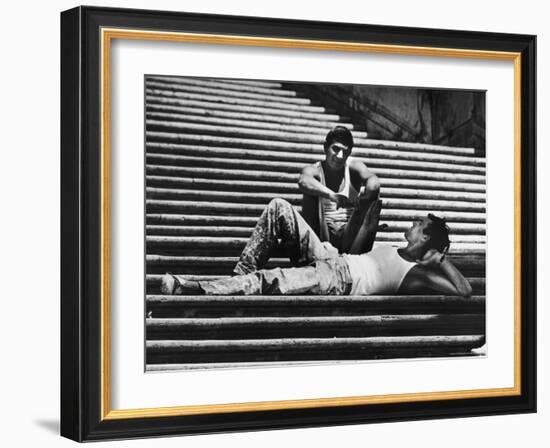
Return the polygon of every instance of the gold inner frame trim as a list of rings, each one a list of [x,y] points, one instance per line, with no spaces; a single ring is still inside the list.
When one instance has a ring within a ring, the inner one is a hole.
[[[101,348],[101,404],[100,408],[102,420],[176,416],[295,409],[375,404],[399,403],[510,396],[521,395],[521,53],[448,48],[409,46],[330,41],[269,38],[241,36],[150,31],[131,29],[101,28],[101,35],[101,219]],[[514,387],[451,391],[324,398],[201,405],[127,409],[110,409],[111,393],[110,386],[111,371],[110,364],[110,107],[110,51],[112,39],[123,39],[264,47],[377,53],[435,57],[447,57],[513,61],[514,66],[514,244]]]

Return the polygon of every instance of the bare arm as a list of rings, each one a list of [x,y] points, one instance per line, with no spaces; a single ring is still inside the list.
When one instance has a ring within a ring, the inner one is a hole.
[[[352,160],[349,165],[350,169],[350,173],[352,177],[352,181],[355,179],[358,179],[359,186],[358,190],[364,186],[366,195],[369,191],[378,191],[380,187],[380,183],[378,178],[375,173],[370,170],[363,162],[356,160]],[[354,185],[357,187],[356,180]]]
[[[409,292],[417,293],[422,291],[422,289],[427,289],[444,294],[453,295],[459,295],[465,297],[472,295],[472,289],[470,284],[452,263],[440,253],[434,249],[430,249],[422,259],[417,261],[419,265],[415,266],[409,273],[405,279],[402,286]]]
[[[304,198],[320,197],[328,199],[336,203],[338,208],[352,205],[348,198],[333,191],[329,188],[321,183],[320,180],[319,168],[312,165],[310,165],[303,168],[302,173],[299,179],[298,184],[300,190],[303,194]]]
[[[449,261],[448,257],[446,257],[441,261],[440,266],[441,270],[449,281],[451,282],[456,289],[459,295],[464,296],[470,296],[472,293],[472,289],[470,284],[458,269]]]
[[[305,195],[327,198],[332,200],[332,196],[335,193],[319,181],[319,176],[318,167],[310,165],[303,168],[298,183],[299,188],[301,192]]]

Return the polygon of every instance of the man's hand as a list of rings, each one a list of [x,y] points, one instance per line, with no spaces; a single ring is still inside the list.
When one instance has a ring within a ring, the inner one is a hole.
[[[434,269],[438,269],[440,266],[444,258],[444,254],[433,248],[428,250],[420,260],[416,260],[417,263],[423,266]]]
[[[329,198],[332,201],[336,203],[336,209],[343,208],[356,207],[355,203],[345,196],[337,193],[332,193]]]

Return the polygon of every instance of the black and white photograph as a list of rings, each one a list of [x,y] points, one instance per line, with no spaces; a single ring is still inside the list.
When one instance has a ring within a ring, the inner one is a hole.
[[[60,314],[40,328],[62,324],[58,336],[60,433],[71,440],[86,441],[211,434],[214,445],[223,433],[289,429],[290,445],[365,439],[377,444],[417,440],[424,445],[524,442],[525,434],[540,434],[539,416],[505,417],[526,424],[521,431],[502,431],[504,415],[538,413],[540,360],[537,278],[540,269],[537,233],[537,193],[542,165],[537,163],[537,35],[519,34],[510,19],[487,29],[462,8],[436,22],[414,22],[405,2],[378,19],[359,5],[328,5],[325,17],[314,17],[324,4],[312,4],[292,19],[280,14],[254,16],[254,11],[235,11],[233,3],[217,15],[199,11],[130,9],[89,6],[72,7],[61,13],[60,63],[60,181]],[[42,365],[36,337],[29,350],[18,345],[25,332],[14,327],[11,346],[29,358],[26,365],[13,355],[14,366]],[[30,183],[48,165],[27,156],[23,164],[6,164]],[[33,216],[25,221],[38,233],[39,206],[50,207],[49,201],[19,201]],[[253,445],[280,444],[271,432],[254,440]],[[25,277],[44,274],[28,271],[28,251],[24,263],[12,263]],[[339,435],[327,440],[332,427],[347,425]],[[18,291],[26,285],[21,276],[12,278]],[[452,26],[456,14],[469,26]],[[13,239],[19,250],[28,236]],[[369,431],[353,432],[366,423]],[[32,129],[18,132],[18,141]]]
[[[366,361],[487,356],[485,291],[486,213],[485,91],[415,87],[187,77],[150,74],[145,76],[145,281],[146,371],[160,371]]]

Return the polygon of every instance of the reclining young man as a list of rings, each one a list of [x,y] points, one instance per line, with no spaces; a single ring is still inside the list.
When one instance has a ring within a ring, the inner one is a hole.
[[[372,249],[380,218],[381,200],[374,201],[361,215],[361,223],[348,254],[339,254],[337,249],[328,242],[322,242],[298,212],[286,200],[274,199],[268,205],[262,214],[234,269],[235,276],[224,279],[204,281],[192,281],[183,276],[167,274],[162,279],[161,290],[163,294],[253,295],[266,294],[280,295],[293,294],[343,295],[420,294],[432,293],[467,296],[471,295],[471,286],[445,255],[450,245],[447,226],[443,220],[430,214],[425,218],[418,219],[405,234],[407,246],[399,249],[388,244],[381,244]],[[298,267],[264,269],[272,250],[282,242],[287,251],[293,265]]]

